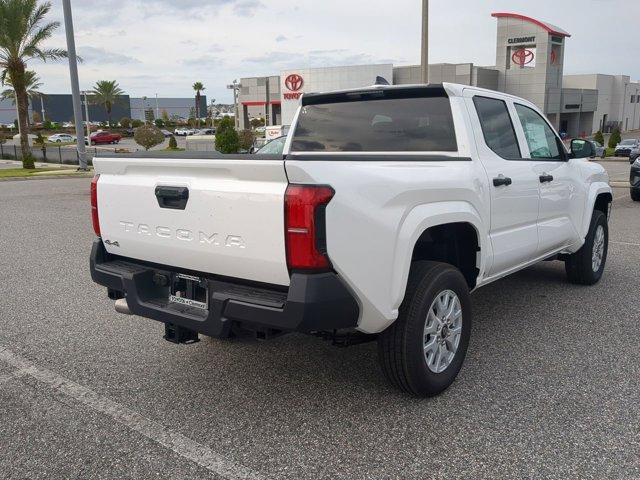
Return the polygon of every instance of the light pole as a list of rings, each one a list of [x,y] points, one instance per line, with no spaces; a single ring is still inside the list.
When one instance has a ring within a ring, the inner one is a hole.
[[[89,109],[88,102],[87,91],[81,91],[82,95],[84,95],[85,112],[86,116],[87,130],[87,136],[88,146],[91,146],[91,132],[90,128]]]
[[[228,89],[233,90],[234,100],[235,121],[236,129],[239,129],[239,116],[238,97],[238,93],[242,85],[235,79],[231,84],[227,86]]]
[[[65,27],[69,65],[72,94],[77,144],[77,150],[79,158],[79,170],[88,170],[87,163],[84,133],[82,126],[82,121],[81,102],[79,85],[76,53],[72,15],[70,0],[63,0],[63,6]]]
[[[143,121],[144,119],[144,121],[145,126],[147,123],[147,116],[146,114],[147,110],[146,106],[147,96],[143,96],[142,99]]]
[[[421,63],[422,83],[427,84],[429,81],[429,38],[428,40],[429,32],[429,24],[428,20],[429,14],[429,0],[423,0],[422,5],[422,33],[421,56]]]
[[[45,109],[44,105],[43,96],[41,95],[40,94],[41,106],[42,122],[45,122]]]
[[[160,118],[159,109],[158,96],[157,92],[155,95],[156,109],[156,119],[159,118]]]

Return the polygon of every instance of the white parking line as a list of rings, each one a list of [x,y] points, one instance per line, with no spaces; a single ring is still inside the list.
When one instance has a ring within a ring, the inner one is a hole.
[[[640,247],[640,244],[638,243],[623,242],[615,241],[610,241],[611,244],[623,245],[630,246],[636,246]]]
[[[15,378],[29,374],[34,370],[30,368],[21,368],[9,373],[0,375],[0,384],[1,384],[5,383]]]
[[[18,369],[14,372],[4,375],[0,379],[6,377],[6,381],[18,375],[29,376],[46,385],[53,391],[74,399],[88,407],[109,417],[128,428],[141,434],[186,459],[191,461],[228,480],[266,480],[263,476],[243,466],[226,459],[206,446],[198,443],[176,432],[170,431],[155,421],[148,419],[124,406],[99,395],[90,389],[76,383],[48,370],[37,367],[26,359],[0,346],[0,361]]]

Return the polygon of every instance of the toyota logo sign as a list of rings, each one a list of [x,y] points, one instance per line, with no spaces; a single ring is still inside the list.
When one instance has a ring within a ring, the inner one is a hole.
[[[516,64],[522,67],[529,64],[534,60],[535,56],[533,50],[522,48],[515,51],[512,56],[512,61]]]
[[[285,78],[285,86],[290,90],[296,92],[302,88],[304,84],[304,80],[300,75],[296,74],[292,74]]]

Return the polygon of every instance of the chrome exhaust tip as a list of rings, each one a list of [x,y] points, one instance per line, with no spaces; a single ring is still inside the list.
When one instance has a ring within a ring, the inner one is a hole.
[[[132,314],[128,306],[128,304],[126,298],[122,298],[124,299],[119,299],[115,301],[115,308],[116,312],[121,314],[128,315],[132,315]]]

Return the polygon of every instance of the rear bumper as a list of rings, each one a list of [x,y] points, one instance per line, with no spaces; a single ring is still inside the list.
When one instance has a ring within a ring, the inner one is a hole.
[[[171,267],[152,265],[130,259],[112,256],[105,250],[101,240],[97,239],[93,245],[90,261],[90,270],[93,281],[108,288],[112,297],[126,298],[129,309],[133,314],[189,329],[205,335],[221,338],[229,337],[234,323],[251,330],[265,330],[308,332],[353,328],[357,327],[359,308],[354,297],[335,273],[307,274],[293,273],[288,291],[276,286],[250,286],[240,281],[221,280],[205,275],[209,293],[209,311],[168,302],[169,289],[154,282],[156,275],[170,276],[177,273],[194,274]]]

